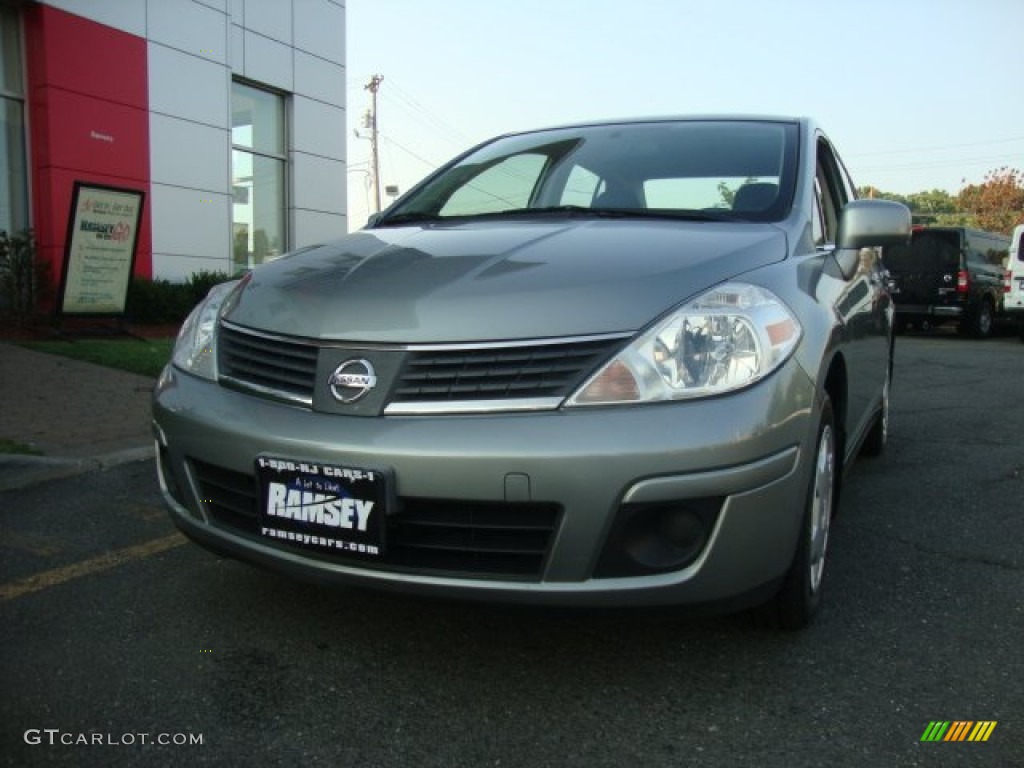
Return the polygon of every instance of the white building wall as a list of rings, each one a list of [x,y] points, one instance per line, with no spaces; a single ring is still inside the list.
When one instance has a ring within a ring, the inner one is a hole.
[[[122,31],[141,37],[146,37],[146,2],[111,2],[111,0],[43,0],[44,4]]]
[[[229,66],[229,22],[226,10],[192,0],[147,0],[148,79],[149,83],[151,204],[153,259],[153,277],[179,281],[200,270],[220,270],[231,273],[231,221],[230,110],[231,70]]]
[[[231,85],[234,75],[288,94],[288,208],[289,248],[295,248],[343,235],[346,230],[345,7],[341,0],[44,0],[55,7],[147,39],[148,59],[152,241],[154,278],[181,280],[202,269],[232,272]]]

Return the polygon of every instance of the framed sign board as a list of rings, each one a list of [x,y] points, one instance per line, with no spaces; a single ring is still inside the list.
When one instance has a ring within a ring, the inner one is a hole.
[[[142,190],[126,189],[75,181],[61,280],[59,311],[63,315],[122,316],[125,311],[128,285],[133,272],[137,249],[144,194]]]

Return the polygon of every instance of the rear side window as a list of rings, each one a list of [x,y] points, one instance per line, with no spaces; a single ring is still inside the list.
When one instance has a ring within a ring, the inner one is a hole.
[[[959,270],[961,254],[959,232],[948,232],[923,231],[914,233],[910,246],[891,246],[885,249],[884,261],[887,269],[902,272],[954,272]]]
[[[982,255],[985,262],[992,266],[1001,267],[1007,263],[1009,252],[1009,242],[1005,240],[990,239],[987,243],[983,243],[984,247]]]

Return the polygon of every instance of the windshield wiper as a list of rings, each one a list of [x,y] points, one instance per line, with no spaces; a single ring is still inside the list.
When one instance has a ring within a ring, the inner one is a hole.
[[[740,218],[729,211],[685,209],[654,209],[632,208],[599,208],[594,210],[599,214],[627,218],[653,218],[705,222],[736,221]]]
[[[638,218],[711,222],[743,220],[730,211],[708,210],[590,207],[575,205],[561,205],[527,208],[517,208],[483,213],[445,216],[413,212],[395,214],[378,220],[373,226],[382,226],[464,219],[474,219],[562,215],[617,219]]]

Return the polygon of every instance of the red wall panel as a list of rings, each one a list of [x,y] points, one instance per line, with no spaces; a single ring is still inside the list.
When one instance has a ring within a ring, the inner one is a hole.
[[[25,25],[34,229],[42,255],[51,257],[54,277],[59,280],[74,182],[78,180],[142,190],[146,193],[135,272],[145,277],[153,274],[149,196],[150,189],[147,72],[147,45],[144,39],[44,5],[29,5],[25,11]]]
[[[34,45],[30,38],[28,47],[35,57],[34,84],[92,95],[98,99],[139,107],[144,110],[148,108],[148,89],[146,59],[147,44],[145,39],[51,7],[39,6],[27,10],[28,15],[36,17],[28,22],[44,33],[43,45]]]
[[[56,168],[75,169],[87,174],[102,174],[147,183],[149,172],[148,139],[148,114],[145,110],[103,100],[90,95],[56,89],[50,89],[48,101],[48,115],[60,129],[51,131],[48,152],[49,165]]]

